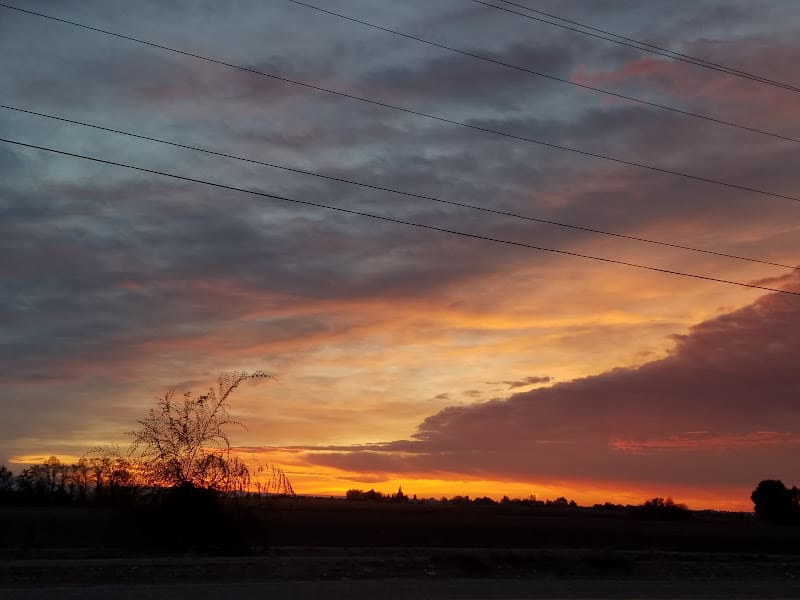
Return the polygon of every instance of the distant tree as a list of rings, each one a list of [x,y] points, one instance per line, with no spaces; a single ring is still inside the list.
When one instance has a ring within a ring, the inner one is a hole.
[[[50,503],[55,499],[58,479],[58,472],[61,466],[55,457],[50,457],[43,463],[27,467],[20,472],[15,479],[15,487],[26,501],[38,503]]]
[[[5,502],[10,500],[14,492],[14,480],[13,473],[4,466],[6,465],[0,465],[0,502]]]
[[[383,494],[372,489],[365,491],[358,489],[352,489],[347,491],[346,496],[346,500],[365,501],[376,501],[383,500],[386,498]]]
[[[495,505],[498,503],[496,501],[486,496],[473,499],[472,503],[476,505],[484,505],[488,506]]]
[[[13,490],[13,473],[7,469],[5,465],[0,465],[0,492],[7,492]]]
[[[593,505],[593,509],[612,510],[623,510],[625,507],[622,505],[612,503],[607,501],[603,504],[597,503]]]
[[[86,458],[82,456],[79,461],[71,466],[69,486],[71,495],[81,501],[85,500],[88,496],[89,482],[89,465]]]
[[[684,504],[677,504],[669,497],[665,498],[658,497],[645,501],[642,507],[653,509],[671,510],[670,509],[688,510],[688,507]]]
[[[797,521],[800,516],[800,491],[795,487],[789,489],[779,480],[763,480],[757,486],[751,495],[756,515],[764,521],[776,523],[785,523]]]
[[[56,456],[50,456],[41,466],[41,476],[44,481],[45,490],[46,494],[52,496],[58,490],[63,490],[65,485],[64,466]]]
[[[85,497],[91,488],[94,498],[101,499],[116,498],[134,491],[135,473],[135,467],[130,459],[124,455],[117,445],[109,445],[95,448],[88,452],[70,469],[73,488],[80,499]]]
[[[634,508],[631,514],[636,517],[659,520],[669,520],[673,521],[688,520],[693,519],[692,514],[687,505],[675,502],[669,497],[665,498],[657,497],[646,501],[641,505]]]
[[[132,451],[140,472],[147,484],[162,487],[195,487],[228,492],[246,489],[250,479],[249,470],[243,462],[231,455],[231,446],[227,431],[228,426],[244,426],[230,417],[228,402],[231,395],[246,380],[271,378],[268,374],[258,371],[251,374],[243,372],[220,375],[216,389],[212,388],[206,394],[196,397],[188,392],[178,399],[173,391],[167,392],[148,413],[147,417],[139,421],[140,430],[132,432]]]

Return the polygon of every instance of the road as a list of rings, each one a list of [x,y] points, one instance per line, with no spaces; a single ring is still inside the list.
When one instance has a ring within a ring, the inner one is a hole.
[[[203,583],[119,584],[90,586],[84,585],[65,587],[27,585],[23,587],[0,588],[0,597],[4,600],[122,600],[214,600],[240,598],[251,600],[265,599],[396,600],[403,599],[426,600],[479,600],[483,599],[536,600],[633,598],[669,600],[689,599],[800,598],[800,583],[793,581],[694,581],[527,579],[396,579],[371,579]]]

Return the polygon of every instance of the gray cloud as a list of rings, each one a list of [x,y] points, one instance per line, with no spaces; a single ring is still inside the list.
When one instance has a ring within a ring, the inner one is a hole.
[[[483,276],[503,277],[522,265],[545,286],[552,257],[296,207],[3,146],[0,150],[0,378],[15,385],[15,398],[37,396],[52,422],[74,433],[103,402],[94,398],[133,380],[153,361],[180,371],[179,379],[198,376],[196,363],[272,341],[307,343],[361,326],[357,315],[344,318],[320,308],[315,314],[292,314],[283,303],[441,299],[455,286],[478,289]],[[4,14],[0,26],[0,71],[8,103],[231,152],[456,200],[634,234],[650,232],[682,242],[785,261],[798,252],[793,206],[601,163],[309,91],[20,15]],[[357,91],[482,125],[779,190],[797,189],[796,149],[604,99],[389,38],[282,5],[142,2],[134,13],[100,1],[71,5],[50,1],[36,4],[43,11],[348,91]],[[595,249],[611,256],[642,259],[641,247],[434,204],[296,176],[4,112],[0,124],[3,136],[189,175],[492,236],[569,249]],[[578,8],[555,3],[549,9],[659,39],[677,38],[683,46],[720,60],[791,75],[791,67],[776,60],[795,51],[796,28],[781,8],[762,3],[686,2],[680,10],[637,3],[589,2]],[[444,41],[563,76],[613,72],[635,60],[629,52],[456,3],[341,3],[337,9],[438,36]],[[619,85],[777,128],[800,128],[779,98],[761,115],[747,96],[717,93],[702,72],[681,89],[685,68],[643,79],[627,77]],[[249,335],[192,351],[176,341],[200,341],[239,323],[244,314],[278,312],[252,326]],[[0,436],[9,440],[23,432],[45,433],[38,416],[0,405],[0,419],[12,424]],[[737,267],[669,253],[658,263],[714,272]],[[765,45],[763,35],[773,26],[785,32]],[[737,31],[735,44],[715,44],[714,39]],[[49,385],[70,382],[55,402]],[[117,383],[91,383],[100,371]],[[752,16],[770,10],[769,24]]]

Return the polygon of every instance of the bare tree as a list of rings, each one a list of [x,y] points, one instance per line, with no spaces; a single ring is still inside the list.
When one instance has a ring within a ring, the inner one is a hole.
[[[114,444],[96,447],[84,455],[77,464],[71,467],[73,481],[80,495],[84,495],[91,484],[94,488],[94,493],[96,497],[107,493],[112,494],[117,493],[120,489],[128,487],[134,482],[134,466],[128,458],[124,456],[119,447]]]
[[[243,462],[231,455],[231,446],[227,431],[228,426],[244,426],[230,417],[228,405],[229,397],[243,382],[253,379],[273,379],[262,371],[252,373],[238,372],[220,375],[216,389],[212,388],[206,394],[196,397],[189,392],[178,398],[173,390],[166,393],[149,412],[146,418],[139,421],[140,430],[132,432],[132,451],[141,474],[148,485],[163,487],[177,487],[186,485],[228,492],[243,491],[248,488],[250,481],[249,470]]]
[[[81,500],[86,500],[89,483],[89,465],[86,457],[81,457],[71,468],[70,479],[69,483],[71,494]]]

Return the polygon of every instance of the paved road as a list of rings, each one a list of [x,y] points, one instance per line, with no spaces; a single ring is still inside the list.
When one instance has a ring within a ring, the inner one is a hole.
[[[0,588],[0,597],[4,600],[161,600],[214,600],[238,598],[249,600],[269,599],[326,600],[396,600],[403,599],[426,600],[479,600],[484,599],[537,600],[633,598],[669,600],[688,599],[800,598],[800,582],[707,581],[697,582],[661,581],[589,580],[538,579],[534,580],[484,579],[394,579],[369,580],[351,580],[283,581],[278,582],[135,584],[59,587],[34,587]]]

